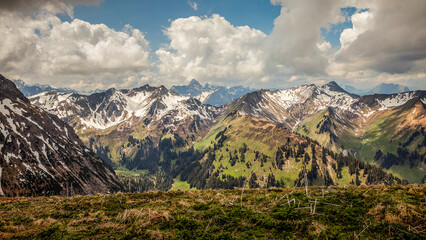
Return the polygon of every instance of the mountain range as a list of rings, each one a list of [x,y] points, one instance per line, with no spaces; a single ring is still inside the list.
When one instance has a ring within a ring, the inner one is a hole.
[[[0,75],[0,188],[0,196],[39,196],[60,195],[65,196],[81,194],[110,193],[123,190],[112,168],[107,165],[94,153],[85,146],[70,126],[56,116],[49,113],[42,109],[35,106],[18,90],[13,82]]]
[[[198,100],[205,104],[215,105],[216,106],[225,105],[234,100],[250,92],[256,91],[253,89],[240,86],[230,87],[230,88],[223,86],[211,85],[207,83],[203,86],[197,81],[194,78],[188,85],[176,86],[172,86],[170,90],[175,92],[181,95],[197,99]]]
[[[416,91],[397,94],[383,94],[369,95],[360,97],[345,91],[333,81],[323,86],[309,85],[304,85],[286,90],[263,90],[250,93],[228,105],[242,115],[252,116],[265,119],[276,124],[283,126],[301,135],[316,141],[322,146],[345,155],[354,157],[363,161],[376,164],[403,178],[407,178],[410,182],[417,183],[424,181],[425,176],[426,150],[425,116],[426,91]]]
[[[292,186],[299,184],[321,185],[373,184],[387,181],[388,185],[409,177],[411,170],[419,174],[410,182],[420,182],[424,174],[424,160],[417,158],[411,166],[409,162],[397,162],[383,158],[374,158],[377,151],[381,149],[382,155],[397,153],[388,147],[387,142],[377,142],[378,150],[372,149],[371,155],[360,155],[360,149],[352,148],[344,141],[362,142],[364,138],[356,134],[357,124],[369,121],[368,116],[378,116],[404,106],[413,111],[407,104],[418,99],[424,105],[424,92],[420,91],[393,95],[378,95],[362,97],[346,92],[335,81],[322,86],[304,85],[285,90],[263,90],[251,92],[223,106],[212,106],[168,90],[164,86],[156,87],[146,86],[128,90],[111,89],[105,92],[84,96],[76,94],[52,93],[41,93],[30,98],[32,103],[58,116],[73,127],[86,145],[116,169],[137,169],[142,171],[138,184],[144,184],[136,190],[168,189],[177,183],[184,182],[194,188],[230,188],[247,184],[253,187],[280,186]],[[425,137],[414,133],[424,122],[407,127],[407,135],[414,135],[410,143],[399,141],[410,154],[423,154],[423,147],[413,148]],[[398,175],[398,179],[375,166],[389,167],[389,171]],[[346,139],[347,129],[355,129]],[[421,115],[416,115],[413,119],[421,119]],[[395,166],[405,170],[399,172]],[[382,132],[387,132],[386,125]],[[376,163],[371,165],[365,162]],[[192,85],[197,85],[193,80]]]
[[[390,83],[382,83],[371,89],[367,89],[361,90],[349,85],[345,85],[344,88],[346,91],[351,93],[363,96],[364,95],[382,94],[386,94],[401,93],[410,91],[411,90],[407,87],[403,85]]]
[[[42,92],[26,98],[12,82],[2,77],[0,147],[1,151],[0,194],[5,196],[18,195],[69,195],[119,191],[123,189],[121,183],[125,182],[129,191],[168,190],[178,184],[194,188],[273,187],[312,185],[384,184],[407,183],[420,183],[425,181],[426,151],[425,117],[426,91],[415,91],[392,94],[378,94],[362,96],[347,92],[335,82],[319,86],[313,84],[294,87],[286,90],[252,90],[224,105],[217,106],[205,103],[209,99],[214,88],[207,84],[203,86],[194,80],[187,86],[174,86],[171,91],[163,86],[157,87],[146,85],[138,88],[117,90],[113,88],[103,92],[84,95],[73,92]],[[136,171],[139,175],[114,175],[113,167],[119,172]]]
[[[69,93],[78,93],[86,95],[89,95],[95,93],[103,92],[105,90],[99,90],[99,89],[87,91],[79,91],[69,88],[56,88],[49,85],[33,84],[27,84],[22,80],[13,80],[13,81],[17,87],[26,97],[30,96],[35,95],[42,92],[48,92]]]

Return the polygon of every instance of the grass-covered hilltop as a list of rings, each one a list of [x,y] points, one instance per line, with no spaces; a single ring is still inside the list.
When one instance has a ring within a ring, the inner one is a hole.
[[[426,189],[424,185],[416,186],[404,186],[318,187],[300,188],[239,189],[229,190],[203,190],[133,193],[121,193],[109,195],[100,195],[64,197],[12,198],[0,198],[0,239],[79,239],[83,238],[94,239],[426,239],[426,220],[425,195]]]

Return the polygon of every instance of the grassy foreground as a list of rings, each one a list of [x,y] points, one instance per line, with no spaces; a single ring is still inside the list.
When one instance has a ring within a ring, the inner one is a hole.
[[[0,198],[0,239],[79,239],[83,238],[98,239],[277,239],[426,239],[426,212],[425,199],[426,185],[419,186],[402,186],[388,187],[382,186],[341,188],[343,187],[309,187],[309,198],[303,188],[266,189],[206,190],[135,193],[120,193],[112,195],[100,195],[67,197],[11,198]]]

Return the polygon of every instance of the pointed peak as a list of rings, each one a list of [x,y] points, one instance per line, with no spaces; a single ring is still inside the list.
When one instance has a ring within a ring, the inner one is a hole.
[[[12,99],[18,98],[26,102],[28,102],[28,100],[17,87],[14,82],[6,78],[2,75],[0,73],[0,94]]]
[[[115,93],[116,91],[116,89],[114,88],[110,88],[105,91],[108,93]]]
[[[194,79],[193,78],[189,84],[189,86],[197,86],[202,87],[202,85],[196,80]]]
[[[163,85],[159,86],[156,90],[160,95],[163,95],[168,93],[169,92],[167,88]]]
[[[331,86],[335,86],[340,87],[335,81],[331,81],[325,85]]]
[[[344,89],[340,87],[340,86],[337,82],[333,81],[332,81],[328,82],[329,83],[323,85],[322,88],[328,87],[330,89],[334,91],[344,91]]]
[[[330,82],[322,86],[322,88],[325,88],[330,90],[331,91],[338,92],[342,92],[347,94],[354,98],[360,97],[358,95],[350,93],[345,90],[337,84],[338,83],[334,81],[330,81]]]

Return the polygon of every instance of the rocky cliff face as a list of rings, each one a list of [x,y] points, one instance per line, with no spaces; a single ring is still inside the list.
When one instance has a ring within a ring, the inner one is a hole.
[[[113,170],[83,144],[72,128],[57,117],[31,104],[29,100],[17,89],[14,83],[0,75],[0,196],[37,196],[60,195],[64,196],[81,194],[108,193],[119,191],[121,187]]]

